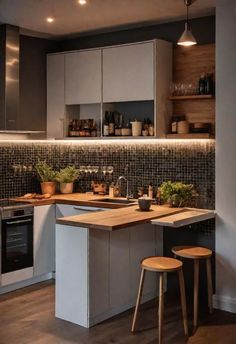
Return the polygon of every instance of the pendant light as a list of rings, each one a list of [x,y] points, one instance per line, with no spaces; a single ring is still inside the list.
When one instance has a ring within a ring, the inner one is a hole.
[[[177,43],[179,45],[188,47],[187,46],[197,45],[197,42],[191,31],[189,23],[189,7],[192,3],[192,1],[190,0],[184,0],[185,6],[186,4],[187,12],[187,13],[185,25],[185,29],[183,33]]]

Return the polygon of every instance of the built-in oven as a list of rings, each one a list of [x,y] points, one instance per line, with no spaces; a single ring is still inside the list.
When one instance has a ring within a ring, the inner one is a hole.
[[[2,273],[5,273],[22,269],[33,266],[33,216],[32,215],[28,216],[22,216],[2,220]]]
[[[28,205],[17,206],[15,205],[11,207],[9,206],[1,209],[1,273],[2,285],[16,282],[33,276],[33,208]]]

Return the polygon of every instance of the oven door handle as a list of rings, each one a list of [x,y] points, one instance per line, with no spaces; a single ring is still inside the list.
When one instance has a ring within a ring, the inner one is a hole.
[[[32,222],[32,219],[28,219],[24,220],[20,220],[14,221],[6,222],[7,225],[19,224]]]

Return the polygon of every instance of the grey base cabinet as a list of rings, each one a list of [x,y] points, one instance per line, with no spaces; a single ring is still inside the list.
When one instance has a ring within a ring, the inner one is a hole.
[[[141,269],[140,262],[144,257],[155,255],[162,255],[162,233],[151,224],[144,224],[112,232],[101,230],[96,230],[78,227],[67,226],[56,224],[56,269],[57,273],[56,284],[56,317],[63,319],[88,328],[102,321],[133,307],[135,305],[138,288]],[[157,275],[154,273],[148,273],[146,277],[142,302],[149,300],[157,296]]]
[[[34,207],[34,276],[38,276],[49,273],[55,271],[55,205],[45,205]]]

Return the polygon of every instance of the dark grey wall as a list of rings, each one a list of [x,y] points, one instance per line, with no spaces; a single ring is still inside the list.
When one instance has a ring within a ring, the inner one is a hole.
[[[111,45],[148,40],[157,38],[173,42],[177,42],[177,41],[184,29],[184,21],[177,21],[179,22],[174,22],[137,28],[97,34],[82,36],[76,38],[63,40],[58,43],[58,49],[62,51],[67,50],[81,49]],[[195,36],[199,44],[215,43],[215,16],[209,16],[207,17],[199,18],[191,20],[191,26]]]
[[[46,130],[46,55],[47,53],[55,50],[57,43],[49,40],[26,36],[20,36],[20,119],[21,117],[20,125],[20,129],[24,130],[26,128],[33,130]]]

